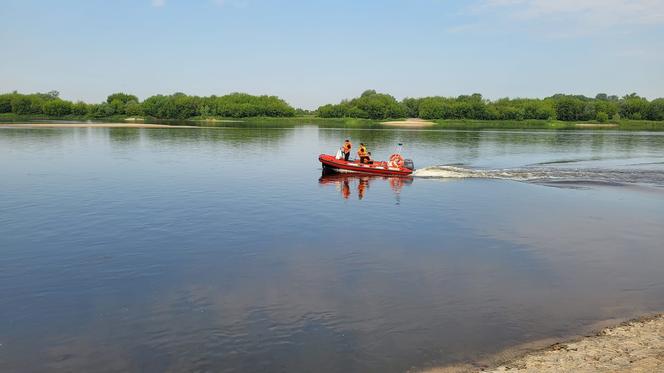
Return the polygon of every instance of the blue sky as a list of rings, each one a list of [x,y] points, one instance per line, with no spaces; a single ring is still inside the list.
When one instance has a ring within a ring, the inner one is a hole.
[[[650,98],[664,96],[664,0],[386,0],[382,1],[340,0],[303,1],[269,0],[19,0],[0,0],[0,91],[17,90],[27,92],[57,90],[67,99],[97,102],[116,90],[134,93],[143,99],[152,94],[180,92],[199,95],[222,94],[236,91],[279,95],[297,107],[312,108],[358,95],[365,89],[376,89],[400,98],[433,95],[448,96],[478,92],[488,98],[511,97],[543,97],[559,92],[593,95],[599,92],[622,95],[633,91]]]

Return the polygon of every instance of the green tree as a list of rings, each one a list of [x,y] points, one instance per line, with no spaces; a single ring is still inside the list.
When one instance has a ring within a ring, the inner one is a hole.
[[[163,108],[168,100],[166,96],[160,95],[156,95],[147,98],[142,104],[143,110],[145,115],[153,117],[159,118],[163,117],[163,112],[164,114]]]
[[[377,119],[400,118],[406,116],[406,109],[392,96],[385,94],[378,93],[374,90],[365,90],[361,96],[348,101],[343,101],[339,104],[335,105],[325,105],[320,107],[317,111],[321,117],[348,117]]]
[[[649,109],[647,115],[647,119],[652,120],[660,121],[664,120],[664,98],[659,98],[650,102]]]
[[[94,118],[101,118],[110,117],[116,114],[112,105],[108,103],[104,102],[99,104],[90,105],[88,115]]]
[[[114,99],[110,103],[106,103],[111,106],[115,115],[122,115],[126,114],[125,105],[126,104],[119,99]]]
[[[110,104],[117,100],[118,101],[120,102],[124,105],[130,102],[130,101],[139,102],[138,98],[134,95],[123,93],[116,93],[109,95],[107,98],[106,103]]]
[[[453,117],[453,106],[451,101],[443,97],[426,97],[421,100],[419,107],[419,117],[423,119],[449,119]]]
[[[557,98],[554,104],[556,115],[558,120],[569,121],[578,120],[582,115],[584,104],[579,98],[571,96],[565,96]]]
[[[275,96],[257,96],[241,93],[234,93],[223,96],[215,96],[205,97],[189,96],[183,93],[178,93],[168,96],[158,95],[147,98],[142,104],[143,111],[146,115],[158,118],[185,119],[200,115],[208,116],[212,115],[222,117],[233,117],[237,118],[244,117],[266,116],[273,117],[285,117],[295,115],[295,110],[283,100]]]
[[[376,91],[372,89],[367,89],[369,90],[365,90],[361,95],[361,97],[369,97],[377,94],[377,92]]]
[[[71,112],[73,115],[84,116],[88,114],[89,108],[87,104],[83,102],[80,101],[72,105]]]
[[[521,120],[525,119],[525,112],[524,108],[508,105],[497,105],[498,115],[498,119],[507,120]]]
[[[33,100],[26,96],[22,95],[18,95],[13,97],[11,101],[12,112],[18,115],[23,115],[34,114],[33,105]]]
[[[341,104],[337,105],[329,104],[321,106],[317,109],[317,115],[323,118],[339,118],[347,116]]]
[[[402,100],[401,104],[404,109],[404,111],[405,115],[409,117],[414,118],[419,116],[419,105],[421,101],[420,99],[412,98],[406,98]]]
[[[608,121],[609,120],[609,116],[607,113],[603,112],[597,112],[596,116],[596,120],[601,123],[604,123]]]
[[[126,102],[125,108],[125,112],[127,115],[134,116],[139,116],[143,115],[143,112],[141,104],[134,100],[133,100]]]
[[[607,114],[610,118],[612,118],[618,113],[619,109],[618,103],[613,101],[605,100],[598,100],[594,102],[596,111],[599,112],[603,112]]]
[[[12,112],[12,107],[11,102],[13,98],[14,94],[2,94],[4,95],[0,95],[0,113],[8,113]]]
[[[623,97],[620,103],[620,112],[621,116],[625,118],[639,120],[647,117],[649,109],[649,102],[644,98],[640,97],[635,93],[631,94]]]
[[[71,114],[72,110],[72,106],[71,102],[58,99],[54,99],[49,101],[45,103],[43,107],[44,114],[55,117],[62,117]]]

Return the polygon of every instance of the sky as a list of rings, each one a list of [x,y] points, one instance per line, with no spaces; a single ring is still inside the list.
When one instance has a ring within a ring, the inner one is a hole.
[[[397,98],[480,93],[489,100],[504,97],[545,97],[556,93],[595,94],[601,92],[620,95],[636,92],[648,98],[664,97],[664,0],[333,0],[57,0],[0,0],[0,91],[41,92],[58,90],[65,99],[99,102],[112,92],[129,92],[143,99],[153,94],[181,92],[194,95],[220,95],[232,92],[278,95],[295,106],[309,109],[357,96],[367,88],[391,94]]]

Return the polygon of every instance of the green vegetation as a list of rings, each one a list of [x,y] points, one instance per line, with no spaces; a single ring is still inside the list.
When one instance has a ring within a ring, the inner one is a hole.
[[[350,100],[345,100],[338,104],[321,106],[318,110],[319,117],[336,118],[346,117],[376,119],[394,119],[406,116],[426,119],[467,120],[492,120],[509,121],[540,120],[618,122],[622,119],[660,121],[664,120],[664,97],[650,101],[633,93],[621,98],[599,93],[594,99],[580,95],[567,95],[559,94],[543,99],[505,98],[493,101],[484,99],[480,94],[464,95],[456,97],[438,97],[406,98],[400,102],[388,95],[369,90],[364,92],[360,97]]]
[[[480,94],[464,95],[456,97],[440,97],[406,98],[400,101],[389,95],[367,90],[358,97],[335,104],[323,105],[315,111],[295,109],[283,100],[275,96],[257,96],[241,93],[234,93],[222,96],[190,96],[183,93],[150,96],[142,102],[136,95],[121,93],[111,94],[103,103],[94,104],[62,100],[56,90],[46,93],[22,94],[16,92],[0,95],[0,120],[61,119],[85,119],[122,120],[128,118],[144,118],[148,120],[185,120],[204,121],[210,125],[216,121],[224,122],[229,119],[252,118],[251,124],[275,126],[309,123],[327,126],[356,127],[378,127],[381,120],[414,117],[436,121],[439,128],[543,128],[556,129],[577,128],[576,123],[582,122],[604,124],[601,128],[664,130],[664,97],[650,101],[633,93],[622,97],[599,94],[593,98],[577,95],[558,94],[544,99],[505,98],[492,101],[483,98]]]
[[[87,104],[83,102],[74,103],[60,98],[57,90],[48,93],[22,94],[16,92],[0,95],[0,114],[11,113],[19,117],[76,118],[107,118],[140,117],[145,116],[158,119],[178,119],[182,120],[194,117],[224,117],[233,118],[256,117],[293,117],[297,111],[280,98],[273,96],[253,96],[248,94],[236,93],[223,96],[212,96],[208,97],[190,96],[183,93],[177,93],[167,96],[161,95],[151,96],[141,103],[136,96],[123,93],[115,93],[109,96],[105,102],[97,104]]]
[[[347,101],[343,101],[339,104],[335,105],[328,104],[318,108],[318,116],[326,118],[340,118],[345,117],[369,119],[403,118],[406,114],[406,109],[393,97],[386,94],[380,94],[373,90],[366,90],[360,97]]]

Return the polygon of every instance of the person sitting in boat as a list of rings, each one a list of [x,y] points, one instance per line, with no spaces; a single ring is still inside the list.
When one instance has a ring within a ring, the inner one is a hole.
[[[343,146],[342,144],[342,150],[344,157],[345,161],[348,161],[349,159],[350,153],[352,148],[352,144],[349,139],[346,139],[344,142]]]
[[[361,143],[357,153],[359,158],[360,163],[368,163],[370,159],[369,154],[364,143]]]

